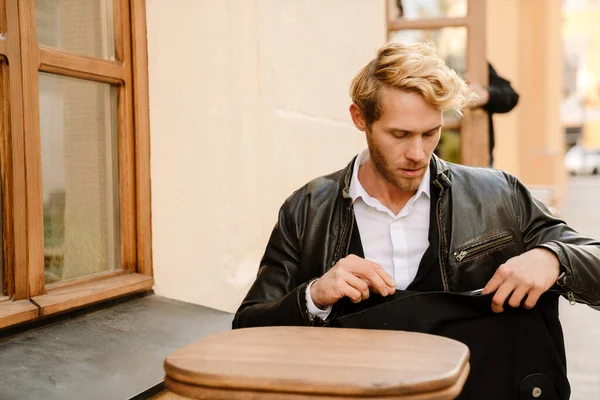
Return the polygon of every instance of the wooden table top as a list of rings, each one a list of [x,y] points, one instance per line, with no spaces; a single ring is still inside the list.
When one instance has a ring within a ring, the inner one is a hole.
[[[325,398],[329,396],[342,396],[346,398],[431,399],[450,399],[459,394],[468,374],[469,349],[463,344],[447,338],[411,332],[309,327],[263,327],[226,331],[206,337],[169,355],[165,361],[166,383],[174,392],[197,398]],[[227,390],[230,396],[201,397],[198,392]],[[266,397],[246,396],[233,396],[233,392],[246,393],[262,392]],[[266,396],[270,393],[282,396]],[[437,397],[429,396],[438,393]]]

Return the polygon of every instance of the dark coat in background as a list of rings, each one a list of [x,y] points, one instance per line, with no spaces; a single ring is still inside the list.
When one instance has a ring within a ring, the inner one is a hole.
[[[488,112],[489,120],[489,139],[490,165],[493,165],[493,150],[495,145],[495,141],[493,119],[493,114],[498,113],[508,113],[518,104],[519,96],[512,87],[509,81],[498,75],[498,74],[491,64],[488,63],[489,71],[489,81],[487,89],[489,93],[489,102],[482,107]]]

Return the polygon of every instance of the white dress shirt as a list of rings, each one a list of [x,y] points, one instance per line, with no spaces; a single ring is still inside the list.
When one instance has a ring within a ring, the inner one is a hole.
[[[430,172],[428,168],[415,195],[411,198],[398,214],[394,214],[378,200],[367,193],[358,178],[359,167],[368,160],[369,152],[366,148],[357,157],[354,166],[349,190],[349,194],[353,202],[354,212],[360,236],[365,258],[378,264],[395,280],[397,289],[405,290],[416,276],[420,262],[429,245],[430,201]],[[325,319],[331,311],[331,305],[323,310],[316,307],[310,295],[311,283],[306,290],[306,296],[308,311],[313,315]]]

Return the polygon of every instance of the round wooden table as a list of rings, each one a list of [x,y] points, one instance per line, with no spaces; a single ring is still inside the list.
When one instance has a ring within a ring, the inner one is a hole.
[[[263,327],[228,331],[208,336],[169,355],[165,361],[165,385],[171,392],[194,399],[248,400],[369,399],[389,400],[393,399],[430,400],[454,399],[461,391],[469,372],[469,350],[464,344],[447,338],[410,332],[308,327]]]

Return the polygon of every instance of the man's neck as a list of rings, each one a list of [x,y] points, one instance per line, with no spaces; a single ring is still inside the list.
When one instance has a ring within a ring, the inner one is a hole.
[[[397,214],[401,211],[411,198],[418,191],[402,191],[383,178],[376,168],[370,156],[367,161],[359,167],[358,178],[365,191],[372,197],[376,199],[389,209],[392,213]]]

